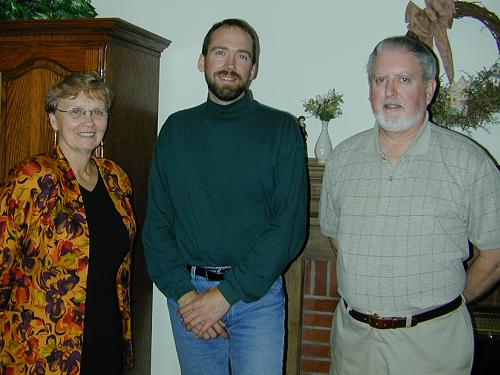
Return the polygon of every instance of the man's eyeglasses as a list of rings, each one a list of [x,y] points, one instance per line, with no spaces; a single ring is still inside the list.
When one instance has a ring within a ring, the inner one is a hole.
[[[97,120],[104,119],[108,116],[108,112],[106,110],[97,108],[96,109],[86,110],[82,108],[76,107],[75,108],[71,108],[67,110],[56,109],[57,111],[62,112],[68,113],[70,117],[74,119],[78,119],[84,116],[88,111],[89,113],[92,118]]]

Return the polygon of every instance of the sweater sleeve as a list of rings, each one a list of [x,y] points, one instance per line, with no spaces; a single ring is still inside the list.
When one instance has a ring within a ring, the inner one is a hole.
[[[272,212],[268,224],[257,239],[245,259],[234,266],[225,276],[225,280],[220,284],[219,289],[229,303],[233,304],[238,301],[251,302],[259,299],[265,295],[278,276],[284,271],[287,266],[298,254],[304,244],[307,222],[307,203],[308,199],[306,166],[305,161],[304,144],[297,125],[293,119],[287,117],[283,130],[277,163],[274,168],[274,190],[272,198]]]
[[[164,136],[166,129],[162,129],[156,144],[149,179],[147,208],[142,238],[144,246],[145,258],[150,277],[160,291],[167,297],[177,300],[184,294],[193,289],[185,262],[183,261],[177,245],[174,227],[174,210],[171,201],[167,179],[166,156],[165,149],[166,141]]]

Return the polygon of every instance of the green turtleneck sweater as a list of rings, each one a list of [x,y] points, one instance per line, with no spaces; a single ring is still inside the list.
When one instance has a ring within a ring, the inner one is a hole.
[[[300,250],[305,241],[308,198],[304,146],[296,120],[291,115],[262,105],[253,100],[248,91],[241,100],[226,106],[218,105],[210,100],[196,107],[171,114],[162,128],[157,140],[150,174],[148,204],[143,236],[147,264],[150,276],[158,288],[168,297],[177,300],[193,288],[186,265],[207,266],[232,266],[219,286],[221,292],[231,305],[238,301],[250,302],[261,298]]]

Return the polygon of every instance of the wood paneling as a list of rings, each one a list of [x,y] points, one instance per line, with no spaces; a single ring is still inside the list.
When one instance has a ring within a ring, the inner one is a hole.
[[[309,224],[309,231],[306,245],[302,253],[290,266],[285,275],[288,301],[288,326],[287,345],[286,374],[291,375],[296,375],[300,374],[303,333],[303,316],[304,288],[310,284],[309,273],[305,272],[305,265],[308,259],[335,260],[333,251],[327,238],[320,233],[318,214],[319,200],[324,169],[324,165],[317,163],[315,159],[308,159],[309,186],[310,197]]]

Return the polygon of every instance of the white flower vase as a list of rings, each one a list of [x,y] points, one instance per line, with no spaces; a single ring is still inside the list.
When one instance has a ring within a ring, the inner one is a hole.
[[[328,158],[329,155],[332,150],[332,146],[330,138],[328,131],[328,127],[329,121],[322,121],[322,129],[320,134],[317,140],[314,151],[318,163],[324,164]]]

